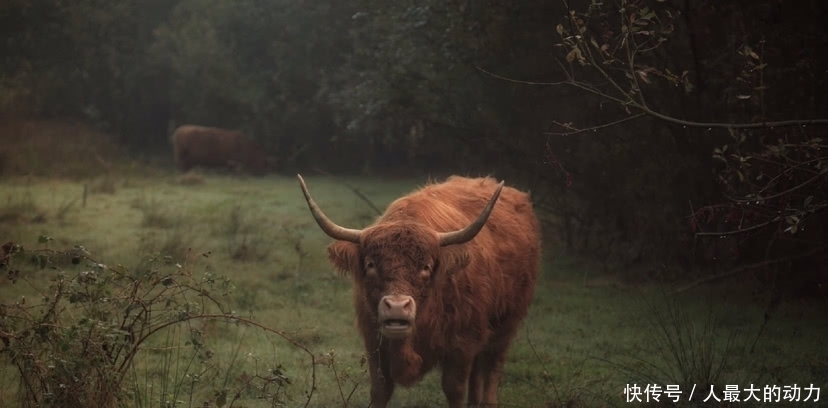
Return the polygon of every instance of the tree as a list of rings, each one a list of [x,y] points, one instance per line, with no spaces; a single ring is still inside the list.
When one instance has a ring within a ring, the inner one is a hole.
[[[796,56],[787,54],[789,37],[781,35],[796,27],[794,40],[812,44],[825,34],[808,7],[787,7],[762,3],[720,5],[709,2],[695,8],[662,2],[622,1],[620,8],[594,3],[579,9],[573,8],[557,28],[565,55],[561,64],[568,78],[558,84],[573,86],[612,102],[624,110],[619,119],[606,124],[582,126],[565,125],[563,133],[572,134],[595,130],[645,116],[689,129],[675,144],[684,148],[697,136],[704,144],[712,141],[708,134],[719,128],[712,157],[719,162],[718,178],[725,200],[715,203],[709,196],[691,203],[690,225],[699,240],[713,237],[717,242],[704,244],[716,251],[725,242],[732,252],[724,255],[743,262],[754,262],[756,266],[774,266],[774,271],[796,271],[791,280],[826,280],[826,270],[805,266],[828,255],[825,186],[828,182],[822,133],[828,120],[816,116],[826,111],[828,100],[812,90],[825,86],[825,78],[813,76],[813,70],[824,71],[826,64],[817,48],[805,48]],[[794,15],[806,23],[760,26],[760,21],[779,13]],[[697,25],[703,18],[706,27],[731,27],[733,33],[714,33]],[[713,34],[730,34],[725,43],[715,43]],[[740,24],[709,24],[716,17]],[[806,239],[801,232],[803,224],[811,231]],[[804,98],[804,103],[779,103]],[[806,258],[806,263],[790,263],[797,258]],[[734,72],[733,77],[721,76],[721,72]],[[825,6],[810,4],[823,12]],[[682,38],[690,40],[685,44],[677,42]],[[669,102],[670,96],[681,102]],[[699,201],[712,204],[699,206]],[[696,109],[676,109],[691,106]]]

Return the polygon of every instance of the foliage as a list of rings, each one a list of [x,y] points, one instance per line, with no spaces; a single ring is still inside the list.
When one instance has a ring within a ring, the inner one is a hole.
[[[193,123],[243,129],[277,153],[283,164],[292,165],[311,145],[326,141],[330,132],[326,124],[324,100],[331,77],[331,69],[339,64],[346,47],[333,34],[344,19],[348,6],[337,3],[315,3],[311,5],[288,1],[265,2],[252,0],[230,3],[222,1],[185,1],[178,3],[165,22],[158,27],[149,54],[152,61],[168,70],[171,114],[176,124]],[[328,20],[331,24],[307,24],[318,20]]]
[[[551,121],[546,144],[547,166],[570,184],[553,199],[553,210],[561,216],[560,229],[568,248],[601,260],[606,269],[643,269],[650,277],[669,278],[685,273],[676,266],[688,268],[686,228],[680,221],[686,214],[687,202],[706,198],[712,191],[700,176],[706,169],[709,142],[682,129],[647,118],[645,114],[659,118],[665,113],[652,111],[649,106],[657,106],[667,113],[686,110],[693,105],[688,93],[694,90],[690,75],[681,65],[685,60],[666,57],[686,52],[682,44],[673,41],[680,13],[667,5],[624,1],[619,6],[594,2],[573,2],[555,28],[559,81],[526,84],[552,86],[576,91],[588,109],[570,112],[568,118]]]
[[[161,93],[163,83],[144,61],[144,52],[151,37],[154,21],[176,2],[161,0],[143,1],[127,0],[115,2],[96,0],[85,0],[67,3],[41,2],[25,0],[15,0],[4,4],[3,15],[14,23],[4,26],[8,29],[7,55],[13,56],[3,71],[5,98],[3,110],[21,111],[51,116],[66,116],[81,118],[119,132],[130,127],[141,133],[147,131],[147,117],[158,115],[157,106],[162,104]]]
[[[307,353],[313,363],[314,355],[284,334],[230,313],[224,301],[234,287],[228,279],[210,272],[195,273],[190,261],[179,264],[166,257],[151,257],[131,271],[120,265],[105,265],[95,261],[83,246],[62,252],[49,249],[25,250],[22,246],[9,242],[3,248],[2,266],[16,284],[30,283],[32,270],[26,267],[28,259],[36,260],[41,269],[54,269],[54,275],[41,300],[27,301],[25,297],[3,303],[0,309],[0,340],[3,344],[3,359],[16,370],[21,385],[17,395],[21,406],[99,407],[130,406],[171,406],[184,398],[204,398],[192,385],[199,381],[209,381],[217,387],[206,403],[217,406],[233,406],[239,398],[250,395],[269,400],[276,406],[283,403],[290,380],[281,366],[270,369],[262,367],[238,368],[222,366],[214,360],[203,323],[221,320],[259,327],[282,337]],[[161,377],[140,370],[138,363],[152,355],[163,356]],[[211,378],[228,376],[228,370],[242,372],[231,382],[217,383]],[[67,268],[59,267],[55,259],[69,257],[72,265]],[[41,237],[43,245],[52,240],[47,237]],[[156,384],[158,389],[145,388],[147,384]],[[307,402],[311,399],[312,389],[307,395]]]
[[[105,173],[115,167],[120,167],[128,163],[122,159],[123,150],[110,135],[97,131],[77,121],[46,121],[24,120],[12,118],[4,118],[0,122],[0,175],[20,175],[54,177],[60,177],[73,179],[91,177]]]
[[[822,230],[824,176],[816,177],[779,202],[769,203],[767,193],[786,191],[780,180],[790,175],[792,187],[810,179],[801,170],[818,157],[813,140],[822,139],[819,116],[826,112],[824,27],[822,3],[617,1],[461,1],[333,2],[181,0],[85,0],[66,2],[11,0],[0,5],[0,27],[7,40],[0,47],[6,57],[0,64],[0,108],[3,120],[27,117],[81,120],[112,137],[87,139],[67,128],[36,143],[23,143],[30,133],[14,127],[0,128],[0,137],[14,142],[0,153],[0,172],[11,174],[73,175],[89,162],[99,163],[93,175],[117,165],[111,138],[136,150],[169,158],[168,134],[177,124],[192,123],[242,129],[276,155],[279,170],[312,169],[336,173],[417,174],[421,177],[458,173],[493,174],[527,190],[572,251],[600,260],[607,270],[642,269],[651,277],[676,278],[709,266],[724,267],[766,256],[759,243],[773,237],[772,253],[816,251],[823,238],[809,235],[813,245],[781,244],[793,232]],[[753,238],[715,239],[758,193],[767,203],[756,217]],[[80,140],[71,150],[50,149],[60,136]],[[710,151],[728,145],[715,160]],[[791,129],[789,118],[808,128]],[[693,236],[688,222],[706,235]],[[198,183],[198,176],[179,180]]]
[[[561,83],[600,97],[620,108],[614,119],[603,124],[580,126],[570,123],[560,124],[568,135],[618,126],[625,121],[646,117],[661,121],[668,127],[682,126],[682,131],[673,130],[677,153],[690,150],[689,159],[699,160],[711,150],[722,165],[718,174],[725,202],[703,206],[697,211],[693,203],[707,203],[718,199],[701,191],[683,191],[682,173],[674,170],[683,167],[696,173],[686,160],[673,156],[659,167],[667,173],[659,187],[689,203],[692,211],[690,227],[705,248],[692,256],[708,256],[718,261],[763,261],[756,266],[766,266],[793,259],[800,255],[821,256],[825,248],[824,222],[822,216],[825,178],[820,132],[808,125],[828,125],[828,120],[815,116],[824,113],[825,102],[811,97],[805,108],[812,118],[797,120],[781,120],[786,114],[800,119],[803,109],[792,110],[777,102],[813,84],[803,80],[793,89],[783,72],[808,72],[816,66],[816,55],[803,56],[794,68],[786,66],[777,58],[778,68],[753,46],[759,44],[765,49],[784,49],[783,40],[775,38],[755,42],[748,36],[745,41],[717,44],[711,48],[700,48],[702,44],[714,45],[710,30],[704,31],[697,25],[717,12],[744,22],[739,28],[745,30],[756,23],[756,19],[774,12],[764,2],[749,6],[705,4],[691,10],[684,10],[671,3],[640,1],[621,1],[621,8],[593,2],[582,8],[573,8],[556,29],[561,38],[562,58],[560,62],[567,79]],[[805,218],[810,218],[812,234],[799,242],[784,239],[780,233],[798,233]],[[705,80],[705,72],[739,69],[729,81],[719,75]],[[703,120],[714,115],[715,109],[727,111],[731,121]],[[810,39],[819,29],[805,24],[798,35]],[[782,11],[802,15],[806,8]],[[826,279],[824,270],[818,273],[817,282]],[[655,150],[663,156],[667,150],[658,146]],[[664,203],[669,199],[663,197],[651,202]],[[631,185],[644,186],[651,184],[638,181]],[[725,98],[711,98],[724,91]],[[624,141],[624,149],[636,145]],[[721,251],[724,242],[730,249]],[[677,42],[686,37],[690,43]]]
[[[736,250],[732,257],[769,269],[771,278],[769,284],[778,295],[785,291],[795,290],[798,295],[826,296],[828,272],[823,266],[828,258],[828,190],[828,157],[825,153],[824,128],[808,126],[808,120],[793,126],[731,129],[729,141],[713,150],[713,158],[723,165],[717,179],[725,191],[726,202],[702,207],[693,214],[691,225],[700,237],[728,242]],[[735,97],[743,102],[743,110],[760,115],[768,108],[763,101],[776,89],[765,82],[765,71],[770,69],[760,53],[746,45],[740,51],[744,64],[737,81],[745,88]]]
[[[545,106],[537,93],[499,81],[483,73],[479,68],[491,66],[514,71],[538,71],[516,60],[516,55],[540,55],[549,42],[543,34],[545,5],[538,3],[518,4],[510,1],[462,2],[457,3],[400,1],[391,3],[360,2],[350,34],[354,46],[341,75],[347,75],[347,82],[332,94],[332,102],[339,110],[337,125],[348,132],[342,137],[362,139],[368,148],[367,161],[379,161],[378,166],[392,167],[409,164],[426,172],[473,169],[488,172],[497,162],[505,175],[519,174],[521,178],[538,174],[537,140],[515,136],[516,129],[537,125],[538,117],[544,114],[532,106]],[[515,27],[513,17],[521,15],[521,27]],[[457,163],[457,157],[465,157],[462,163]]]

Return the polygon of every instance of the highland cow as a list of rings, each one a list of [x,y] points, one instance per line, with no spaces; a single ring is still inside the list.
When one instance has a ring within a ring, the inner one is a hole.
[[[185,172],[196,166],[228,168],[236,169],[241,168],[256,174],[262,174],[269,169],[270,160],[260,145],[254,141],[246,137],[242,132],[217,128],[192,125],[182,125],[175,130],[171,137],[174,150],[175,163],[178,169]]]
[[[314,202],[302,177],[297,177],[312,215],[321,229],[335,241],[328,246],[328,259],[343,274],[352,277],[357,323],[366,349],[371,379],[371,407],[386,408],[396,385],[412,386],[435,366],[441,366],[442,386],[449,407],[460,408],[466,397],[470,406],[496,406],[498,388],[509,346],[530,306],[540,263],[539,225],[529,195],[488,178],[449,177],[444,183],[430,184],[393,202],[373,225],[360,230],[341,227],[329,219]]]

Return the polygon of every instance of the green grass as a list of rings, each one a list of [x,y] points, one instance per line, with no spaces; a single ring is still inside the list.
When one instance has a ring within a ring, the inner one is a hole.
[[[310,406],[342,406],[342,397],[353,390],[352,406],[366,405],[369,380],[361,361],[363,350],[353,322],[349,281],[337,276],[326,260],[324,248],[329,242],[310,216],[294,177],[241,178],[209,174],[200,184],[177,184],[172,174],[152,178],[108,176],[106,194],[89,194],[83,206],[83,182],[7,178],[0,185],[0,242],[15,241],[28,249],[85,247],[97,262],[139,270],[146,256],[156,252],[173,263],[185,264],[196,278],[207,272],[231,278],[235,288],[223,299],[237,315],[285,333],[317,356],[316,386]],[[823,303],[791,301],[781,305],[751,353],[767,300],[731,294],[728,287],[702,288],[677,296],[665,296],[665,289],[655,285],[631,286],[593,272],[554,249],[555,237],[546,237],[545,260],[530,315],[511,349],[499,395],[504,407],[625,406],[622,391],[627,382],[692,382],[784,384],[814,384],[828,390],[827,341]],[[291,383],[271,382],[269,391],[287,406],[301,406],[311,385],[309,356],[274,333],[233,322],[210,320],[170,329],[143,345],[126,384],[147,398],[126,405],[159,407],[164,392],[180,406],[197,407],[244,376],[283,374]],[[329,216],[344,225],[358,227],[368,224],[376,215],[340,181],[353,185],[381,208],[426,180],[391,181],[306,177],[311,192]],[[56,270],[27,268],[22,279],[0,285],[2,303],[12,303],[24,297],[32,304],[44,296]],[[411,389],[398,388],[392,401],[395,407],[443,406],[437,371]],[[14,401],[18,382],[8,367],[0,371],[0,401]],[[247,390],[233,406],[273,406]],[[200,334],[206,348],[198,350],[184,344],[192,338],[191,329]],[[67,274],[76,273],[85,266],[66,264]],[[41,234],[54,239],[38,244]],[[704,368],[721,365],[717,371]]]

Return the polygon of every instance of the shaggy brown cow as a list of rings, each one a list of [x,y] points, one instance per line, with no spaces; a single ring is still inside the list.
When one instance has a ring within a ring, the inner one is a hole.
[[[174,149],[175,162],[180,171],[187,171],[195,166],[216,167],[232,167],[239,166],[257,174],[267,171],[270,160],[258,143],[245,137],[242,132],[210,127],[191,125],[182,125],[175,130],[171,137]]]
[[[312,199],[302,177],[297,177],[313,216],[323,231],[335,240],[328,248],[328,257],[341,273],[352,276],[357,322],[367,352],[371,378],[371,407],[387,406],[396,384],[412,386],[437,364],[442,368],[442,388],[450,407],[462,407],[467,388],[470,406],[497,404],[497,391],[509,345],[530,305],[539,268],[540,248],[539,226],[528,195],[489,178],[450,177],[443,183],[429,185],[393,202],[374,224],[362,230],[344,228],[329,220]]]

